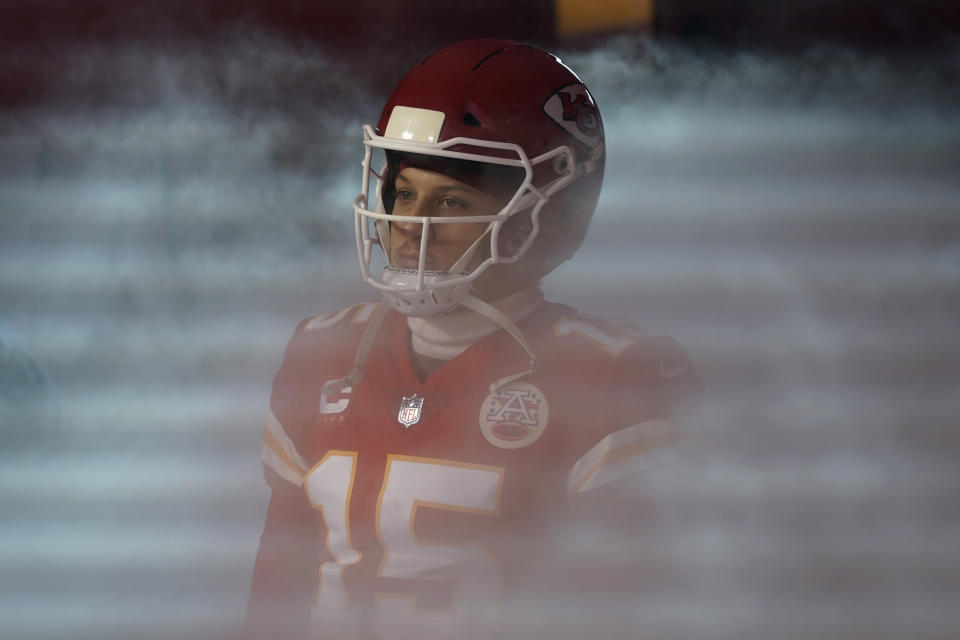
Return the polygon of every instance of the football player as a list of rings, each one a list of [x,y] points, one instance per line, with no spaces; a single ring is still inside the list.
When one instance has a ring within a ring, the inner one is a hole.
[[[702,384],[685,354],[671,339],[545,301],[538,282],[578,249],[593,215],[604,171],[604,131],[596,102],[579,78],[554,56],[528,44],[488,39],[460,42],[433,53],[413,67],[390,96],[376,125],[363,127],[363,186],[353,205],[362,277],[382,294],[382,300],[306,319],[297,327],[275,379],[262,459],[272,495],[255,568],[248,614],[249,635],[260,638],[453,638],[530,637],[539,627],[528,607],[511,605],[560,590],[588,588],[591,580],[556,552],[556,533],[575,516],[580,503],[603,502],[601,490],[643,468],[678,436],[681,417],[698,413]]]

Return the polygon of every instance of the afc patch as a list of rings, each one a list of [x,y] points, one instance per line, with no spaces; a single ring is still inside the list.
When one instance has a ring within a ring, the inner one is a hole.
[[[536,441],[544,432],[548,419],[548,405],[542,392],[534,385],[523,382],[514,382],[488,395],[481,405],[479,415],[479,425],[482,433],[486,440],[496,447],[506,449],[515,449],[527,446]]]
[[[559,89],[546,100],[541,109],[555,122],[578,140],[591,148],[595,147],[600,141],[602,133],[602,125],[599,112],[592,97],[584,85],[578,83],[574,83]]]

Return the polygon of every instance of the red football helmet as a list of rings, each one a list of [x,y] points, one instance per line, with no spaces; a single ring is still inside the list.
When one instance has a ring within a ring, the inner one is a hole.
[[[471,289],[493,284],[492,290],[505,294],[533,284],[574,253],[583,240],[599,195],[605,158],[603,127],[595,101],[580,79],[556,57],[533,46],[505,40],[481,39],[457,43],[440,49],[417,64],[396,87],[385,106],[376,128],[363,127],[365,151],[362,190],[354,202],[358,251],[365,280],[382,291],[387,302],[404,314],[421,316],[437,315],[456,306]],[[480,163],[498,183],[511,182],[507,204],[496,214],[454,219],[459,223],[488,223],[487,230],[449,270],[427,271],[424,262],[430,225],[454,222],[449,218],[392,215],[394,180],[401,166],[417,165],[461,178],[472,163]],[[389,247],[391,221],[422,225],[419,269],[391,266]],[[387,265],[380,277],[371,274],[372,251],[377,244],[386,252]],[[381,149],[383,159],[373,159]]]

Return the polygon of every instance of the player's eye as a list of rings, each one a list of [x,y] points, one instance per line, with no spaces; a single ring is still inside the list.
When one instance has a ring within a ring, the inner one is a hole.
[[[445,208],[465,209],[469,206],[468,203],[460,199],[449,196],[444,196],[440,201],[440,205]]]
[[[396,199],[405,201],[409,200],[413,198],[412,192],[406,189],[396,189]]]

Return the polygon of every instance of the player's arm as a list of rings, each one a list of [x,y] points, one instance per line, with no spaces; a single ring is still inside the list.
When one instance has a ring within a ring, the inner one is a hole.
[[[321,560],[322,549],[319,525],[303,489],[303,477],[306,472],[306,464],[272,411],[264,434],[262,458],[265,477],[271,489],[270,502],[255,564],[246,622],[246,636],[249,640],[267,638],[274,640],[307,638],[311,604],[316,592],[317,568]]]
[[[272,489],[266,520],[255,564],[245,627],[245,638],[249,640],[268,638],[272,640],[305,639],[307,635],[311,602],[316,590],[317,567],[320,561],[320,552],[312,509],[305,499],[303,489],[282,479],[272,478],[270,482]],[[269,476],[275,472],[269,469],[265,472]]]
[[[611,362],[608,375],[595,378],[592,394],[598,401],[597,418],[590,429],[581,430],[574,434],[569,452],[571,460],[567,478],[567,492],[573,501],[580,501],[600,488],[675,459],[682,443],[700,417],[704,386],[689,357],[672,338],[656,335],[628,334],[633,340]]]
[[[303,392],[299,386],[303,378],[304,350],[299,337],[303,335],[300,326],[288,346],[283,363],[274,381],[270,411],[264,433],[261,454],[265,478],[272,491],[254,569],[244,636],[248,640],[272,640],[303,639],[307,637],[311,605],[316,592],[317,571],[323,550],[320,526],[303,488],[303,478],[307,471],[307,464],[298,451],[296,425],[297,407]]]
[[[687,356],[671,339],[654,336],[628,336],[635,341],[597,370],[587,386],[586,398],[593,398],[594,418],[584,417],[581,423],[591,427],[574,430],[570,438],[564,482],[568,500],[559,521],[565,532],[550,550],[545,574],[550,580],[547,592],[554,593],[560,584],[565,601],[583,612],[574,635],[610,635],[610,620],[593,613],[615,602],[632,602],[659,585],[661,560],[658,556],[662,514],[656,494],[649,487],[659,473],[675,473],[683,463],[685,442],[699,415],[704,386]],[[616,637],[632,637],[632,631],[624,628]],[[613,617],[629,618],[629,612],[617,610]]]

